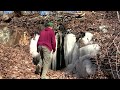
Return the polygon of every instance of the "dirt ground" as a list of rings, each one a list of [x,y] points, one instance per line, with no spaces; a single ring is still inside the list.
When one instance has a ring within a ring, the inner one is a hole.
[[[72,21],[66,22],[67,27],[71,28],[74,31],[72,32],[88,31],[94,34],[94,43],[98,43],[100,45],[101,49],[99,54],[96,58],[95,56],[95,63],[98,67],[95,76],[91,76],[87,78],[90,79],[111,79],[109,78],[119,79],[120,77],[120,27],[118,19],[115,11],[112,12],[112,11],[107,12],[103,11],[94,11],[96,12],[85,11],[85,16],[84,14],[83,18],[71,18],[71,20]],[[28,44],[24,46],[19,45],[15,47],[5,47],[4,45],[0,44],[0,78],[5,79],[38,79],[41,77],[33,72],[35,71],[35,66],[32,62],[32,57],[29,52],[29,44]],[[32,18],[28,17],[21,17],[19,18],[13,18],[12,21],[7,25],[12,28],[16,26],[20,28],[24,28],[26,30],[30,33],[33,31],[41,28],[40,25],[41,21],[38,20],[34,22],[34,21],[36,18],[31,22],[29,19],[29,23],[26,27],[21,20],[22,19],[26,24],[29,18],[30,19]],[[52,79],[79,79],[81,78],[77,78],[72,75],[66,75],[63,68],[63,70],[54,71],[50,69],[47,75]],[[100,26],[103,26],[104,24],[107,28],[107,32],[105,32],[99,29]],[[34,24],[30,24],[32,23],[36,23]],[[24,27],[22,25],[23,23]]]

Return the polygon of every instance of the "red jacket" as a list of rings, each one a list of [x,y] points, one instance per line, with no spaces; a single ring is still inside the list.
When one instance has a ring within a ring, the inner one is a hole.
[[[40,36],[38,40],[37,45],[38,47],[38,45],[45,46],[51,51],[53,50],[54,53],[55,51],[56,45],[55,34],[53,30],[54,29],[47,28],[43,29],[40,33]]]

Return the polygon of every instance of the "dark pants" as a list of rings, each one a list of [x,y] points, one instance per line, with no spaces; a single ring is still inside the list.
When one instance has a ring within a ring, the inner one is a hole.
[[[46,75],[48,71],[49,67],[50,69],[51,61],[51,52],[47,47],[43,46],[38,46],[38,51],[40,54],[40,58],[38,64],[40,67],[43,67],[42,75],[41,76],[42,78],[46,77]]]

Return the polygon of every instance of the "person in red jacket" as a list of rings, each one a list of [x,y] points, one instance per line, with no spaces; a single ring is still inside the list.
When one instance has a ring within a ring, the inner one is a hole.
[[[39,39],[38,40],[37,45],[38,49],[37,49],[40,54],[41,54],[40,57],[38,65],[36,67],[36,72],[41,73],[41,68],[43,68],[42,75],[41,74],[41,79],[46,79],[50,78],[46,75],[51,64],[51,59],[52,61],[51,57],[52,59],[51,54],[52,49],[54,53],[55,52],[56,44],[55,38],[55,34],[53,28],[52,29],[53,25],[53,24],[54,23],[50,22],[46,24],[45,25],[45,29],[41,30]]]

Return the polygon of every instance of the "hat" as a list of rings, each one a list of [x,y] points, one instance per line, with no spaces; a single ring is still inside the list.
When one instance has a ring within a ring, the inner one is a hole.
[[[52,27],[53,25],[53,23],[52,22],[48,22],[47,25],[48,26]]]

